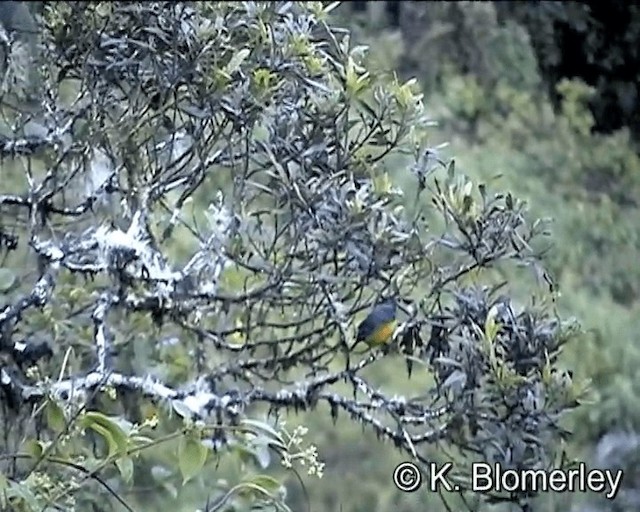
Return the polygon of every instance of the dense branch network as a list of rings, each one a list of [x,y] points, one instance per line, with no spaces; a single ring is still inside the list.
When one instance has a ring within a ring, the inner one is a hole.
[[[44,400],[81,400],[106,387],[147,397],[195,420],[234,423],[252,403],[278,409],[310,410],[325,402],[335,418],[341,411],[420,460],[427,461],[422,447],[443,439],[496,461],[527,466],[530,449],[536,453],[536,463],[548,456],[544,442],[562,432],[557,422],[566,402],[550,398],[566,388],[566,375],[546,377],[563,341],[562,324],[539,309],[518,309],[489,281],[482,287],[483,269],[510,261],[540,269],[532,245],[543,227],[526,222],[524,206],[507,194],[492,195],[473,186],[421,144],[412,162],[404,150],[422,137],[428,125],[419,96],[407,84],[376,82],[359,66],[359,49],[350,49],[342,32],[330,28],[312,8],[289,3],[133,4],[115,2],[97,6],[66,3],[49,7],[44,19],[43,113],[15,115],[11,135],[0,137],[4,176],[0,190],[0,248],[32,261],[38,272],[30,292],[26,280],[0,308],[0,347],[4,354],[0,383],[13,404]],[[399,297],[403,314],[390,349],[372,351],[345,367],[343,357],[353,344],[354,318],[386,293]],[[369,383],[363,370],[398,352],[408,358],[407,367],[433,376],[433,385],[412,398],[392,396]],[[58,328],[40,355],[49,355],[52,373],[69,346],[84,353],[62,379],[35,379],[22,369],[34,339],[34,315],[44,310]],[[190,359],[193,371],[178,377],[160,369],[166,349]],[[130,364],[133,344],[148,344],[149,369]],[[93,340],[92,352],[75,343],[89,325]],[[506,439],[518,438],[520,448],[502,452],[494,448]],[[416,201],[402,190],[401,183],[416,183]],[[344,382],[353,389],[353,399],[336,391]],[[36,121],[41,135],[25,132]]]

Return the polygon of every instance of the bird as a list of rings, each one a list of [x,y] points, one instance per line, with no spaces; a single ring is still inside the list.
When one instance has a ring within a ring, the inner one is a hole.
[[[396,313],[397,305],[395,299],[386,299],[375,306],[364,320],[359,325],[357,329],[356,344],[363,341],[371,347],[384,345],[390,342],[394,331],[396,327]]]

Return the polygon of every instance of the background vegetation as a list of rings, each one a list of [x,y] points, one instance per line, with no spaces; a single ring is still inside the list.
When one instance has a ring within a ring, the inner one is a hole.
[[[545,261],[559,289],[553,297],[562,317],[578,317],[583,334],[564,347],[559,366],[573,370],[575,380],[591,379],[590,402],[572,412],[565,425],[571,434],[566,447],[570,455],[598,467],[625,467],[624,491],[612,504],[596,496],[570,495],[542,496],[533,510],[590,510],[637,511],[640,476],[636,466],[640,434],[637,369],[640,363],[637,332],[640,325],[640,203],[640,159],[638,149],[638,57],[640,17],[636,6],[617,2],[615,27],[602,22],[604,14],[587,3],[440,3],[398,2],[399,6],[358,2],[337,7],[328,20],[351,30],[351,45],[369,45],[364,64],[376,80],[398,73],[400,83],[415,76],[428,115],[438,126],[428,131],[428,143],[444,161],[454,157],[456,170],[481,183],[526,199],[532,217],[550,218],[552,243],[535,248],[547,249]],[[390,484],[394,466],[408,457],[344,414],[334,421],[328,408],[320,411],[288,415],[283,440],[299,425],[305,425],[304,442],[314,444],[324,467],[322,479],[299,478],[273,461],[267,473],[285,483],[287,504],[296,512],[308,509],[349,512],[446,510],[440,498],[426,493],[402,494]],[[171,497],[187,511],[200,507],[211,488],[228,489],[228,483],[242,480],[265,454],[252,446],[252,456],[224,456],[184,489],[162,468],[175,462],[160,448],[146,469],[154,478],[137,483],[136,510],[155,509]],[[179,382],[192,370],[190,355],[169,341],[154,353],[130,353],[132,367],[154,360],[169,382]],[[416,394],[416,379],[407,378],[405,364],[401,357],[389,356],[387,364],[374,366],[366,376],[380,388],[400,394]],[[406,159],[394,156],[384,161],[388,180],[405,192],[404,208],[412,214],[418,210],[414,197],[415,182],[406,170]],[[518,269],[502,266],[493,277],[508,279],[510,295],[525,302],[541,291]],[[21,260],[5,260],[2,277],[5,296],[20,292]],[[61,289],[71,303],[82,301],[78,281],[70,280]],[[131,331],[119,333],[125,340],[152,328],[148,319],[138,319]],[[93,337],[89,323],[77,335],[80,345],[90,346]],[[192,247],[178,242],[171,250],[184,258]],[[43,314],[32,319],[35,330],[52,321]],[[441,461],[449,457],[435,446],[427,454]],[[256,483],[283,493],[276,482],[265,479]],[[249,510],[252,504],[239,498],[234,510]],[[53,405],[47,419],[55,425],[60,413]],[[300,459],[315,462],[314,450],[301,452]],[[585,65],[567,69],[576,59],[576,47]],[[289,442],[295,455],[296,441],[304,431],[299,429]],[[432,226],[442,221],[432,212],[425,213]],[[126,475],[128,462],[123,462],[119,474]],[[155,418],[158,413],[154,407],[147,417]],[[3,184],[8,167],[3,166]]]

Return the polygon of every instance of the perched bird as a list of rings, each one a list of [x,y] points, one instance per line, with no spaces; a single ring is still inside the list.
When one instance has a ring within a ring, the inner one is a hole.
[[[362,323],[357,328],[356,344],[363,341],[370,346],[379,346],[387,343],[391,341],[392,335],[396,327],[396,309],[397,307],[395,299],[388,299],[376,305]]]

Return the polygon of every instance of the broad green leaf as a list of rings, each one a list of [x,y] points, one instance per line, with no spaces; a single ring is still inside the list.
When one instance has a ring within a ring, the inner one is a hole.
[[[39,459],[42,455],[44,451],[43,443],[35,439],[28,439],[24,444],[24,450],[35,459]]]
[[[244,481],[244,483],[252,484],[264,490],[264,494],[272,495],[278,492],[282,486],[280,482],[274,478],[265,474],[261,474],[252,476]]]
[[[271,461],[271,454],[267,443],[259,443],[254,445],[254,455],[258,463],[262,469],[266,469],[269,465]]]
[[[50,428],[56,432],[60,432],[64,430],[66,426],[66,419],[63,411],[61,407],[53,400],[48,400],[46,408],[46,416],[47,424]]]
[[[264,496],[272,497],[271,493],[266,489],[259,485],[257,485],[251,481],[245,481],[240,483],[236,486],[237,494],[240,497],[252,499],[266,497]]]
[[[12,270],[5,268],[0,267],[0,293],[6,292],[10,291],[16,282],[16,275]]]
[[[250,430],[256,433],[260,433],[265,434],[272,444],[279,446],[284,447],[286,444],[283,438],[280,433],[267,423],[262,421],[248,418],[246,418],[241,421],[241,427],[248,427],[247,430]]]
[[[110,456],[114,454],[117,451],[125,452],[128,448],[128,439],[125,433],[117,422],[103,414],[95,411],[88,411],[82,416],[81,425],[86,428],[91,428],[97,431],[106,438],[108,442],[111,441],[114,443],[113,448],[110,444]],[[109,433],[109,437],[104,434],[105,431]],[[95,428],[97,427],[102,427],[99,429]]]
[[[208,454],[208,450],[200,441],[200,440],[190,436],[184,436],[181,440],[178,449],[178,458],[179,466],[183,479],[183,485],[200,472],[204,465]]]
[[[268,140],[269,136],[269,133],[267,129],[263,126],[256,124],[253,131],[253,139],[255,140],[264,141]]]
[[[182,400],[173,400],[172,405],[173,409],[180,417],[189,419],[192,417],[192,413],[191,409],[186,406]]]

